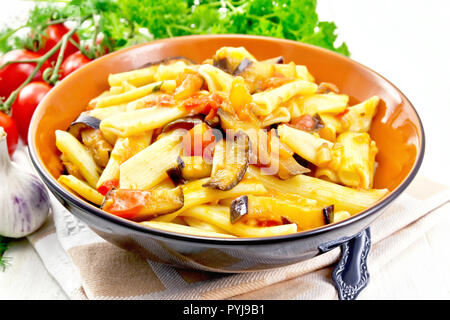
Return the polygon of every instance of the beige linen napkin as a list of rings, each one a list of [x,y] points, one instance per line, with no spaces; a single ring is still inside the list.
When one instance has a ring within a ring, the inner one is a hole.
[[[107,242],[98,236],[83,223],[72,215],[52,197],[52,214],[44,226],[28,238],[30,242],[37,251],[48,270],[71,299],[337,299],[337,295],[331,280],[332,265],[337,262],[340,252],[338,248],[309,260],[284,267],[260,272],[227,275],[190,270],[179,269],[163,264],[143,259],[137,255],[119,248]],[[369,271],[373,277],[385,264],[394,259],[422,235],[450,213],[450,188],[437,183],[419,175],[405,191],[371,226],[371,233],[373,246],[368,259]]]

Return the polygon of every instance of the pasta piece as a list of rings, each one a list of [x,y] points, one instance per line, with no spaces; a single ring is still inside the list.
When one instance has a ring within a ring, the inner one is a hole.
[[[118,73],[114,74],[110,74],[108,78],[108,82],[111,87],[121,85],[125,81],[135,86],[141,86],[155,81],[154,78],[157,68],[157,66],[150,66],[152,67],[143,68],[126,72]]]
[[[317,89],[317,85],[313,83],[303,80],[296,80],[283,85],[274,89],[258,93],[253,94],[253,100],[257,105],[258,107],[253,109],[254,113],[261,116],[267,116],[282,104],[286,102],[290,99],[295,96],[302,95],[309,95],[314,94]]]
[[[97,189],[102,185],[109,181],[119,181],[120,165],[134,155],[141,151],[149,145],[152,137],[152,132],[148,132],[141,135],[131,136],[127,138],[119,138],[115,144],[108,162],[100,177],[96,186]]]
[[[220,69],[210,65],[204,64],[206,65],[201,65],[198,69],[199,74],[203,77],[208,86],[208,90],[213,93],[216,92],[222,92],[228,94],[232,88],[233,78],[231,75],[225,72]]]
[[[357,105],[348,108],[348,112],[342,117],[342,124],[343,130],[347,131],[358,132],[368,132],[370,128],[372,120],[377,111],[377,107],[380,100],[378,96],[374,96],[369,99]]]
[[[270,114],[264,117],[261,121],[261,126],[263,127],[267,127],[273,124],[282,123],[286,123],[290,121],[291,119],[291,114],[288,109],[284,107],[280,107],[275,110]]]
[[[120,187],[126,189],[130,189],[147,190],[151,188],[168,177],[166,171],[176,164],[181,151],[181,138],[185,131],[181,130],[176,130],[164,137],[158,140],[143,150],[133,156],[120,165]]]
[[[297,78],[311,82],[315,82],[315,80],[311,73],[308,70],[306,66],[302,65],[296,65],[296,70]]]
[[[82,144],[73,136],[69,133],[65,131],[59,130],[55,130],[56,141],[56,145],[58,149],[62,152],[67,160],[78,168],[81,174],[91,187],[95,187],[99,178],[100,169],[95,162],[93,157],[86,147]]]
[[[282,193],[295,193],[305,197],[317,200],[322,207],[325,207],[334,204],[336,211],[344,210],[347,211],[352,215],[367,209],[387,194],[388,190],[382,189],[358,190],[316,178],[305,175],[298,175],[290,179],[282,181],[272,176],[262,175],[258,169],[249,165],[248,171],[250,175],[262,182],[267,189],[271,190],[275,190]]]
[[[349,100],[349,96],[344,94],[326,93],[328,94],[315,94],[310,96],[304,97],[300,97],[298,100],[300,110],[302,110],[302,114],[308,114],[313,115],[317,113],[326,113],[337,114],[342,112],[346,109]]]
[[[109,117],[117,114],[126,112],[127,110],[127,104],[121,104],[121,105],[109,107],[107,108],[96,108],[89,111],[88,110],[88,115],[94,117],[98,119],[103,120]]]
[[[336,183],[341,183],[341,182],[336,172],[328,168],[317,168],[314,175],[317,178],[328,181]]]
[[[280,125],[277,129],[280,139],[280,141],[284,143],[292,149],[296,153],[306,160],[316,165],[320,165],[323,161],[318,154],[318,150],[323,146],[328,148],[332,148],[334,144],[327,140],[317,137],[314,135],[305,131],[296,129],[291,127],[287,125]]]
[[[176,80],[178,76],[184,72],[187,67],[187,64],[183,61],[176,61],[176,62],[168,64],[169,65],[161,64],[157,66],[157,70],[154,76],[155,80],[158,81]]]
[[[188,226],[167,222],[163,222],[157,221],[151,220],[153,221],[145,221],[141,222],[142,225],[153,228],[160,229],[166,231],[180,233],[197,236],[215,237],[234,238],[236,237],[229,234],[210,231],[190,226]]]
[[[229,234],[228,232],[216,226],[205,221],[190,217],[183,217],[180,219],[183,219],[189,226],[207,231],[219,233],[224,234]]]
[[[377,151],[376,145],[374,141],[371,141],[370,135],[366,133],[344,132],[339,135],[337,139],[338,143],[342,144],[343,150],[341,164],[338,173],[339,178],[342,183],[348,186],[357,188],[368,189],[372,187],[373,183],[375,158]]]
[[[120,105],[143,97],[153,92],[159,91],[172,92],[175,90],[176,86],[175,80],[169,80],[165,81],[160,81],[149,84],[117,95],[112,95],[105,97],[99,98],[96,103],[95,108],[103,108],[107,107]]]
[[[166,124],[176,119],[186,116],[188,112],[182,108],[172,107],[154,107],[150,108],[147,108],[114,115],[101,121],[100,126],[100,130],[103,132],[108,132],[116,135],[120,137],[126,137],[139,134],[154,129],[163,127]]]
[[[254,227],[241,222],[237,222],[233,224],[230,221],[230,211],[228,207],[218,206],[211,206],[204,205],[200,206],[197,206],[183,212],[182,215],[185,217],[192,217],[212,224],[230,233],[240,237],[263,237],[284,235],[297,232],[297,225],[293,223],[269,227]]]
[[[232,189],[227,191],[224,191],[203,187],[203,184],[207,182],[209,178],[189,182],[182,186],[184,197],[184,205],[182,209],[176,212],[156,218],[159,221],[171,221],[185,210],[202,204],[211,203],[216,203],[222,199],[233,198],[247,194],[262,195],[267,193],[267,191],[261,183],[255,180],[244,180]]]
[[[102,205],[104,198],[104,196],[98,192],[86,183],[71,175],[61,175],[58,179],[58,181],[66,186],[72,190],[85,199],[97,205]]]

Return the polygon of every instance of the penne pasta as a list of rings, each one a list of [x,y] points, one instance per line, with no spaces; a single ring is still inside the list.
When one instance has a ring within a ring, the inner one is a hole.
[[[125,81],[135,86],[141,86],[150,83],[154,82],[155,74],[158,66],[150,66],[152,67],[143,68],[131,71],[113,74],[110,74],[108,78],[108,82],[111,87],[115,86],[119,86]]]
[[[83,181],[71,175],[62,175],[58,178],[58,182],[62,183],[82,197],[91,202],[98,205],[103,204],[104,196],[98,192],[93,188]]]
[[[253,100],[258,107],[253,110],[255,114],[262,116],[268,115],[282,104],[286,102],[290,99],[295,96],[304,95],[309,95],[314,94],[317,89],[317,85],[313,83],[303,80],[296,80],[283,85],[277,88],[267,91],[253,94]]]
[[[121,137],[126,137],[139,134],[154,129],[159,128],[172,121],[187,115],[187,111],[181,108],[171,107],[153,107],[126,112],[125,114],[116,114],[101,121],[100,126],[100,130],[103,132],[108,132]]]
[[[313,115],[317,113],[321,114],[322,113],[337,114],[345,111],[347,107],[349,100],[349,96],[344,94],[327,93],[325,94],[316,94],[299,98],[298,100],[300,111],[301,109],[302,114],[308,114]]]
[[[188,226],[172,223],[156,221],[152,220],[153,221],[145,221],[141,222],[142,225],[166,231],[174,232],[191,235],[198,236],[214,237],[229,238],[233,238],[237,237],[226,233],[222,233],[201,229],[196,227]]]
[[[159,91],[172,92],[175,90],[176,84],[175,80],[168,80],[166,81],[159,81],[143,86],[137,88],[120,94],[103,97],[98,98],[95,105],[96,108],[103,108],[107,107],[120,105],[143,97],[155,92]]]
[[[380,99],[376,96],[374,96],[369,99],[357,105],[348,108],[348,112],[342,117],[342,124],[343,130],[346,130],[354,132],[368,132],[370,128],[371,124],[373,118],[376,113],[378,104]]]
[[[168,177],[166,171],[176,164],[181,151],[181,138],[184,132],[178,130],[155,142],[143,150],[133,156],[120,165],[120,187],[126,189],[132,189],[147,190],[151,188]]]
[[[375,158],[377,151],[377,149],[374,141],[371,141],[370,136],[366,133],[345,132],[340,134],[337,139],[337,142],[343,146],[342,158],[340,167],[338,171],[339,180],[344,184],[351,187],[366,189],[370,189],[373,184],[373,178]]]
[[[256,178],[263,183],[267,189],[275,190],[282,193],[295,193],[316,200],[324,207],[334,204],[337,211],[342,210],[348,211],[352,215],[361,211],[371,206],[387,194],[388,190],[384,189],[359,190],[344,186],[320,179],[304,175],[299,175],[287,180],[281,181],[272,176],[266,175],[262,175],[257,168],[250,166],[248,171],[251,176]]]
[[[306,160],[316,165],[323,163],[318,152],[320,148],[324,147],[329,149],[333,147],[333,143],[329,141],[316,136],[310,133],[306,132],[302,130],[296,129],[286,125],[280,125],[277,130],[280,138],[280,141],[284,143],[292,149],[296,153]]]

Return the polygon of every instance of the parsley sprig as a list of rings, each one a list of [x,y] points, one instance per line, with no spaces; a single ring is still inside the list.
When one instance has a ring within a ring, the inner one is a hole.
[[[36,41],[49,22],[90,16],[94,17],[77,31],[81,40],[92,45],[80,45],[81,49],[90,48],[86,53],[90,58],[128,46],[156,39],[195,34],[246,34],[268,36],[290,39],[320,46],[348,56],[349,52],[345,43],[337,45],[336,25],[332,22],[320,21],[316,11],[317,0],[311,0],[177,0],[69,0],[65,1],[35,0],[36,6],[31,10],[26,24],[18,29],[30,28],[35,37],[20,37],[15,35],[18,30],[7,28],[0,32],[0,51],[5,52],[18,47],[36,48],[36,43],[30,45],[30,41]]]

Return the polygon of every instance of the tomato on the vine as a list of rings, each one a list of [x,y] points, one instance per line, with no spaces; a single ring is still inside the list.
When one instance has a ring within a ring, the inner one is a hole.
[[[28,83],[24,88],[23,87],[20,91],[15,101],[12,106],[11,111],[12,111],[11,116],[16,123],[18,128],[19,134],[22,140],[27,144],[27,138],[29,125],[34,112],[36,108],[45,95],[50,91],[52,87],[45,82],[39,81]]]
[[[53,48],[63,37],[66,33],[71,30],[63,24],[54,24],[47,27],[44,31],[42,37],[43,45],[36,53],[43,55]],[[64,59],[79,49],[72,43],[68,40],[64,54]],[[56,61],[60,50],[59,50],[49,58],[49,61]],[[79,43],[79,39],[76,33],[70,37],[77,43]]]
[[[60,73],[61,77],[59,78],[62,79],[74,71],[92,61],[89,59],[79,51],[75,51],[77,52],[73,53],[65,59],[61,66]]]
[[[18,141],[18,130],[16,125],[14,121],[11,117],[6,114],[2,112],[0,112],[0,127],[3,127],[7,135],[6,139],[7,139],[8,152],[10,156],[11,155],[13,154],[17,147]]]
[[[0,97],[7,99],[11,93],[19,87],[29,76],[34,70],[36,66],[36,63],[12,63],[0,69]],[[37,59],[41,57],[41,55],[37,53],[22,49],[14,50],[7,53],[0,59],[0,66],[7,62],[15,60],[24,60]],[[42,72],[51,65],[46,61],[38,71],[32,80],[42,80]]]

